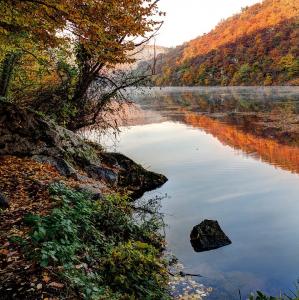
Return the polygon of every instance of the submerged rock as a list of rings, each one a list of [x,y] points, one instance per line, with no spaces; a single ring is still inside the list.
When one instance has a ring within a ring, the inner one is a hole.
[[[194,227],[190,235],[190,238],[192,246],[196,252],[200,252],[207,251],[219,248],[228,245],[232,243],[231,241],[222,230],[217,221],[211,220],[205,220]]]

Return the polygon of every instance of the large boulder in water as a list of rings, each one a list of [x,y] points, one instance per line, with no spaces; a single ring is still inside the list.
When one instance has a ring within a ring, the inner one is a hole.
[[[192,246],[196,252],[200,252],[207,251],[215,249],[231,244],[231,241],[222,230],[217,221],[211,220],[205,220],[194,227],[190,235],[191,242]]]

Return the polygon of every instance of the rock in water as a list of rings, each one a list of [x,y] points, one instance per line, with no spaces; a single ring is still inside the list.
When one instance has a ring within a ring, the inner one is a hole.
[[[191,242],[192,246],[196,252],[200,252],[207,251],[219,248],[228,245],[232,243],[231,241],[222,230],[217,221],[211,220],[205,220],[194,227],[190,235]]]
[[[4,197],[0,192],[0,208],[3,209],[9,208],[9,202],[6,197]]]

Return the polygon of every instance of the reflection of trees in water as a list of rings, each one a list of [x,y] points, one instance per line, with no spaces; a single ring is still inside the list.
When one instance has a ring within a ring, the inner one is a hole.
[[[231,125],[228,125],[205,116],[200,116],[193,113],[186,113],[184,121],[187,124],[201,128],[215,137],[222,143],[238,150],[241,150],[245,153],[251,156],[281,168],[295,173],[299,173],[299,148],[282,145],[270,139],[261,138],[248,133],[245,133],[239,129]]]
[[[282,105],[286,102],[292,102],[296,107],[296,111],[298,111],[299,105],[299,92],[295,90],[292,92],[288,92],[287,90],[263,89],[238,88],[234,89],[226,88],[227,89],[217,88],[204,88],[199,90],[195,89],[169,89],[153,90],[150,94],[136,97],[136,101],[142,105],[146,105],[159,110],[167,110],[176,106],[188,108],[191,111],[199,111],[211,113],[230,112],[234,111],[245,112],[257,112],[261,111],[265,112],[269,112],[278,105]]]

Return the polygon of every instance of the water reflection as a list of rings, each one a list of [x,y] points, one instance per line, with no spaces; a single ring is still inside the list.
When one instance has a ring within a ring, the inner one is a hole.
[[[242,152],[275,166],[295,173],[299,173],[299,148],[282,145],[273,140],[254,136],[254,135],[244,132],[235,126],[225,124],[225,123],[217,121],[205,116],[197,115],[193,113],[185,113],[184,118],[184,123],[195,127],[204,129],[204,131],[211,134],[219,140],[222,144],[227,145],[237,150],[241,150]]]
[[[248,127],[252,132],[253,130],[255,117],[243,118],[241,122],[243,124],[232,125],[213,119],[205,115],[189,111],[189,110],[180,106],[172,106],[171,110],[155,111],[155,106],[145,109],[141,109],[135,106],[127,110],[127,120],[125,125],[129,126],[143,124],[160,123],[169,120],[186,124],[186,125],[201,129],[217,138],[223,145],[227,145],[238,151],[241,151],[245,154],[285,170],[295,173],[299,173],[299,147],[284,145],[272,139],[260,137],[248,132],[246,132]]]
[[[124,153],[153,170],[163,173],[169,178],[169,182],[159,190],[145,196],[150,197],[166,193],[170,196],[162,201],[162,211],[166,213],[164,221],[168,224],[166,235],[169,247],[185,267],[184,272],[192,274],[201,274],[205,277],[198,280],[201,284],[215,287],[208,299],[239,299],[238,294],[239,288],[245,297],[250,291],[261,290],[276,295],[291,288],[298,275],[299,260],[298,255],[299,244],[298,227],[299,191],[298,176],[275,168],[250,157],[246,157],[230,147],[226,146],[213,136],[204,132],[201,128],[170,121],[161,123],[134,126],[122,132],[117,150]],[[230,246],[207,252],[195,253],[190,244],[190,228],[207,218],[219,221],[224,231],[233,242]]]
[[[150,169],[164,174],[170,179],[162,188],[145,197],[151,197],[158,194],[169,195],[162,203],[162,211],[165,212],[166,234],[169,247],[184,265],[186,273],[203,275],[199,282],[215,288],[208,299],[239,299],[238,289],[245,298],[251,291],[262,290],[268,293],[277,295],[292,288],[298,276],[299,258],[298,254],[299,244],[298,220],[299,204],[298,198],[299,192],[298,178],[299,168],[298,148],[282,145],[270,139],[258,137],[235,126],[216,121],[200,114],[207,102],[216,103],[213,108],[216,112],[223,105],[228,109],[235,109],[231,103],[245,101],[259,101],[263,107],[271,107],[272,102],[299,101],[299,88],[263,89],[218,89],[200,90],[189,89],[163,89],[153,97],[145,95],[135,100],[143,110],[135,108],[128,123],[133,126],[123,129],[115,150],[126,154]],[[205,218],[217,220],[233,242],[230,246],[207,252],[195,253],[190,243],[190,229]],[[228,103],[222,104],[226,96]]]
[[[299,108],[299,87],[211,87],[207,88],[201,87],[187,87],[185,88],[156,88],[140,93],[134,93],[130,95],[134,102],[146,107],[160,111],[166,110],[169,111],[176,110],[177,107],[186,108],[190,111],[213,113],[234,112],[269,112],[278,105],[282,103],[289,102],[294,103],[297,113]]]

